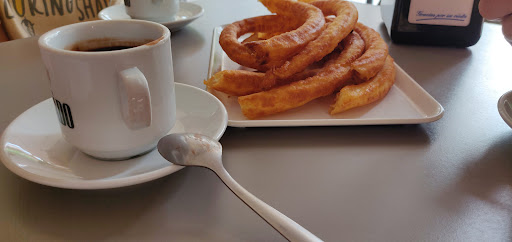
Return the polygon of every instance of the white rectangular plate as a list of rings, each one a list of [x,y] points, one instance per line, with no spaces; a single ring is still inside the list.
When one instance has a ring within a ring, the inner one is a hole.
[[[441,118],[444,112],[443,107],[402,69],[397,65],[396,82],[384,99],[371,104],[356,108],[332,116],[328,112],[329,107],[334,100],[335,94],[314,100],[303,106],[281,113],[254,120],[247,119],[242,113],[236,97],[232,96],[213,90],[208,90],[213,94],[218,97],[225,106],[228,113],[228,126],[236,127],[305,126],[328,126],[351,125],[377,125],[400,124],[415,124],[431,122],[435,121]],[[239,69],[243,68],[228,57],[222,49],[219,43],[219,36],[223,27],[218,27],[214,29],[208,77],[209,78],[218,71],[232,69]]]

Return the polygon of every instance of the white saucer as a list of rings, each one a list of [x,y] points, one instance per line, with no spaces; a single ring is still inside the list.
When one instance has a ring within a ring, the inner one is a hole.
[[[180,9],[173,21],[167,22],[160,22],[164,25],[170,29],[170,31],[175,31],[179,30],[191,22],[203,15],[204,9],[199,5],[193,3],[187,2],[180,2]],[[105,20],[130,19],[132,18],[126,13],[124,4],[118,4],[106,8],[102,10],[98,13],[98,18]]]
[[[512,128],[512,90],[511,90],[502,95],[498,101],[497,107],[500,115],[505,122]]]
[[[80,152],[63,140],[52,100],[47,99],[24,112],[9,125],[4,132],[1,139],[0,159],[6,167],[14,173],[28,180],[45,185],[63,188],[78,189],[101,189],[128,186],[153,180],[175,172],[183,168],[172,164],[162,158],[156,149],[145,155],[128,160],[120,161],[104,161],[95,159]],[[207,135],[217,140],[221,138],[227,126],[227,113],[225,108],[219,100],[209,93],[201,89],[187,85],[176,83],[177,121],[170,133],[186,132]]]

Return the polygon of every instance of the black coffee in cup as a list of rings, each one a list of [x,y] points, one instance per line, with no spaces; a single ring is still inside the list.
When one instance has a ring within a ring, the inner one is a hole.
[[[79,50],[82,51],[89,51],[93,52],[98,51],[110,51],[126,49],[136,47],[134,46],[110,46],[108,47],[101,47],[93,49],[85,50]]]
[[[73,45],[67,49],[74,51],[98,52],[103,51],[113,51],[127,49],[143,45],[151,42],[153,40],[126,40],[116,39],[104,38],[102,39],[93,39],[80,42]]]

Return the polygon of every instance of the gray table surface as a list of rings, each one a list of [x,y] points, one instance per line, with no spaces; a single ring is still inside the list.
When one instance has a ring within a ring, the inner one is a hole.
[[[499,24],[485,23],[481,40],[474,46],[467,48],[448,48],[396,45],[391,43],[384,29],[378,6],[358,5],[360,21],[380,31],[390,46],[390,53],[401,67],[446,108],[443,118],[433,123],[414,125],[260,128],[228,128],[221,140],[224,150],[224,162],[228,170],[237,181],[254,194],[326,241],[512,241],[512,131],[499,116],[496,106],[498,98],[505,92],[512,89],[511,70],[512,47],[504,40]],[[200,168],[187,168],[163,178],[135,186],[102,190],[68,190],[41,185],[22,179],[0,165],[0,241],[285,241],[282,237],[242,202],[235,197],[211,171]],[[266,13],[266,9],[254,0],[195,1],[204,7],[205,15],[171,37],[176,81],[204,88],[202,82],[207,74],[213,28],[237,20]],[[35,38],[0,43],[0,132],[20,113],[50,96],[46,74],[41,62]]]

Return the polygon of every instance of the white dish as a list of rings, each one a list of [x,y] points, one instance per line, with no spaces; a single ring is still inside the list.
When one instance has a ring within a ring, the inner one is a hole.
[[[0,159],[6,167],[14,173],[28,180],[45,185],[63,188],[78,189],[100,189],[122,187],[141,183],[153,180],[175,172],[183,168],[172,164],[162,158],[156,149],[147,154],[132,159],[121,161],[104,161],[95,159],[77,150],[63,140],[52,99],[47,99],[24,112],[9,125],[4,132],[1,139]],[[225,131],[227,124],[227,115],[226,110],[220,101],[212,95],[201,89],[183,84],[176,83],[177,121],[170,133],[186,132],[203,134],[219,140]]]
[[[436,121],[442,117],[444,110],[442,106],[428,93],[397,65],[397,72],[395,84],[385,98],[372,104],[357,108],[335,115],[329,115],[328,110],[329,106],[333,100],[334,95],[314,100],[301,107],[281,113],[255,120],[248,120],[242,113],[236,97],[227,95],[223,93],[213,90],[208,90],[213,94],[219,98],[224,104],[228,112],[228,126],[239,127],[287,126],[325,126],[348,125],[373,125],[396,124],[416,124]],[[208,75],[209,78],[218,71],[224,70],[241,69],[240,65],[232,61],[225,53],[222,49],[219,43],[219,37],[223,27],[217,27],[214,30]]]
[[[502,95],[498,101],[497,105],[499,113],[503,120],[512,128],[512,90],[511,90]]]
[[[202,16],[205,10],[199,5],[194,3],[186,2],[180,2],[180,7],[179,11],[175,17],[173,21],[165,22],[160,22],[172,31],[176,31],[181,29],[196,19]],[[106,8],[102,10],[98,13],[98,18],[105,20],[130,19],[132,18],[126,13],[124,4],[118,4]]]

